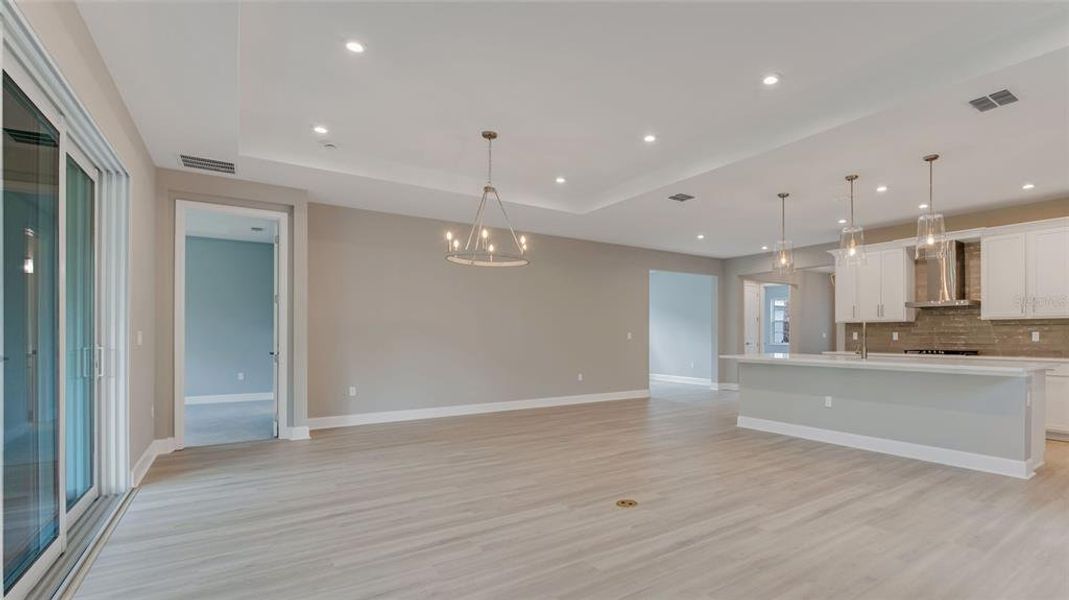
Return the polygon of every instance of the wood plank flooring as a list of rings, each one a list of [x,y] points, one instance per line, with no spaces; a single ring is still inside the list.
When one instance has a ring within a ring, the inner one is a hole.
[[[970,598],[1069,599],[1069,443],[1049,442],[1046,467],[1029,482],[735,428],[737,394],[676,385],[657,385],[651,401],[626,401],[321,431],[307,442],[260,442],[190,449],[160,458],[79,591],[81,599],[466,598],[822,598]],[[637,508],[616,508],[619,498],[637,499]]]

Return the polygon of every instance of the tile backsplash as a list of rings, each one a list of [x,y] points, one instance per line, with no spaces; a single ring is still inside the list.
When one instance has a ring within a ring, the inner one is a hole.
[[[974,349],[985,355],[1050,357],[1069,358],[1069,319],[1030,320],[980,320],[980,306],[952,308],[931,308],[918,310],[915,323],[869,323],[868,328],[868,347],[870,352],[901,352],[906,349],[921,348]],[[971,299],[980,300],[980,260],[979,243],[965,244],[965,274],[966,296]],[[847,324],[846,350],[854,350],[858,344],[852,340],[852,333],[856,331],[860,334],[861,324]],[[924,266],[918,263],[916,275],[919,292],[925,281]],[[1032,332],[1039,332],[1039,342],[1032,342]],[[898,341],[892,339],[894,331],[898,333]]]

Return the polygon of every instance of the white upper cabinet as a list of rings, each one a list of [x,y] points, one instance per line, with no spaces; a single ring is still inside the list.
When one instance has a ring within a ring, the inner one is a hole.
[[[981,244],[981,318],[991,319],[1069,318],[1069,225],[983,236]]]
[[[906,307],[906,302],[912,300],[914,296],[915,280],[915,263],[907,255],[907,250],[901,249],[881,252],[881,293],[880,320],[894,322],[915,321],[915,309]]]
[[[841,264],[836,266],[835,293],[835,322],[855,322],[858,318],[858,297],[858,291],[857,268]]]
[[[1029,233],[1027,249],[1028,257],[1027,277],[1029,284],[1031,317],[1040,318],[1056,318],[1069,317],[1069,227]]]
[[[837,264],[835,294],[837,322],[895,322],[914,321],[915,311],[906,307],[905,303],[913,297],[914,279],[914,264],[907,256],[907,252],[903,247],[880,251],[868,251],[865,263],[861,265]]]

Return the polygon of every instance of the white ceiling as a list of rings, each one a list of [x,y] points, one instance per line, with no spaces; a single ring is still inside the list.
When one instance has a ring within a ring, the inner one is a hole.
[[[316,201],[449,220],[469,220],[485,173],[485,149],[478,131],[496,128],[494,180],[518,229],[712,256],[750,255],[778,237],[778,191],[790,191],[788,236],[798,245],[833,241],[845,212],[846,173],[859,172],[858,219],[867,226],[911,219],[928,192],[924,154],[943,154],[936,166],[936,207],[948,213],[1069,195],[1069,4],[992,3],[574,3],[165,3],[109,2],[78,4],[157,164],[176,169],[179,152],[235,161],[240,178],[308,189]],[[967,100],[1005,88],[1021,101],[983,114],[971,109]],[[767,89],[759,80],[770,71],[782,73],[781,84]],[[697,196],[682,206],[665,198],[678,191]],[[342,47],[351,38],[368,48],[357,56]],[[310,131],[319,122],[331,129],[326,137]],[[657,143],[643,143],[645,133],[657,134]],[[888,193],[875,194],[876,184],[889,185]]]

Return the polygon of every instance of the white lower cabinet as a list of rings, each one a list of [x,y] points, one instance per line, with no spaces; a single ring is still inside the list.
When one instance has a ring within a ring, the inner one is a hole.
[[[1069,364],[1063,364],[1058,369],[1048,372],[1046,378],[1046,426],[1048,432],[1063,438],[1069,438]]]

